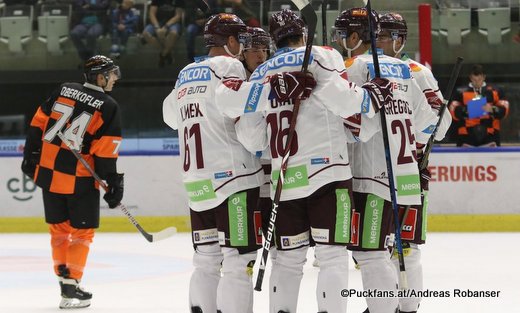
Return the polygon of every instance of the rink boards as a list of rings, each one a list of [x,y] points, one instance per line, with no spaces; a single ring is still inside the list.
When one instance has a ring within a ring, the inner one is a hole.
[[[520,231],[520,206],[515,196],[520,186],[517,176],[520,171],[520,147],[507,147],[487,149],[480,148],[470,149],[448,147],[450,148],[435,148],[431,155],[429,167],[432,174],[429,197],[429,210],[428,230],[433,231]],[[161,139],[125,140],[118,165],[119,171],[125,173],[125,193],[124,202],[132,214],[154,227],[175,225],[181,231],[187,231],[189,227],[187,200],[181,180],[182,160],[179,156],[177,139],[171,138]],[[22,174],[20,169],[23,141],[0,142],[0,199],[0,232],[25,231],[45,231],[45,225],[40,226],[43,214],[41,194],[32,181]],[[102,201],[103,231],[131,231],[132,227],[118,210],[109,210]]]

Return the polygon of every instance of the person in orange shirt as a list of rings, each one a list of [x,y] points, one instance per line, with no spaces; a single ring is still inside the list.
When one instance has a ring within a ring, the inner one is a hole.
[[[111,209],[117,207],[123,196],[123,174],[117,174],[116,166],[121,138],[120,108],[117,102],[105,92],[111,91],[115,83],[120,77],[119,67],[110,59],[104,56],[98,55],[88,59],[84,64],[85,83],[64,83],[52,93],[48,99],[39,106],[30,124],[25,144],[22,171],[34,181],[42,189],[46,224],[49,224],[54,272],[58,276],[62,299],[59,305],[60,309],[80,308],[89,307],[92,294],[83,290],[79,285],[83,274],[95,229],[99,227],[100,213],[100,198],[99,185],[88,171],[60,139],[58,133],[62,133],[102,179],[107,180],[108,190],[103,197]]]
[[[476,64],[473,67],[469,76],[470,84],[458,88],[458,91],[449,107],[456,129],[456,142],[457,146],[500,146],[500,121],[507,116],[509,112],[509,102],[503,98],[502,92],[485,82],[486,78],[482,65]]]

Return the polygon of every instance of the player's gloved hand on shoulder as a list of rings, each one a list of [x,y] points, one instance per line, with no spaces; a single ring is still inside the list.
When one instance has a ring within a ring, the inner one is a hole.
[[[388,79],[384,78],[375,78],[367,82],[361,87],[368,91],[371,98],[372,105],[377,113],[386,103],[393,101],[392,88],[392,83]]]
[[[34,179],[36,168],[36,167],[39,163],[40,155],[40,151],[38,150],[39,151],[34,151],[24,156],[21,167],[22,172],[32,179]]]
[[[124,191],[124,174],[112,173],[107,175],[106,181],[108,186],[108,189],[103,197],[106,202],[111,209],[116,208],[122,200]]]
[[[269,98],[282,102],[286,102],[290,99],[299,99],[304,100],[310,97],[312,91],[316,86],[316,82],[311,73],[304,73],[300,71],[296,71],[294,72],[284,72],[273,75],[270,79],[270,83],[272,91]]]

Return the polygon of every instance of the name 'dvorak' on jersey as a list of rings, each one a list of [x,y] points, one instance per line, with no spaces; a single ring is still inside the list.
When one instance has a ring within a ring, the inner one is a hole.
[[[180,115],[183,122],[188,119],[200,118],[204,118],[205,116],[205,112],[204,103],[198,102],[194,102],[190,103],[187,103],[183,105],[179,108],[180,112]]]

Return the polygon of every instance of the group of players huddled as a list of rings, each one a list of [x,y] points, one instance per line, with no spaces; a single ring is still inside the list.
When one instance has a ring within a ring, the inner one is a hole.
[[[263,241],[262,233],[274,232],[270,259],[272,264],[268,287],[270,313],[295,313],[308,249],[312,244],[319,269],[316,290],[318,312],[338,313],[347,312],[347,299],[340,292],[348,288],[349,250],[361,271],[364,290],[397,291],[400,285],[397,258],[393,254],[395,229],[379,110],[385,112],[396,197],[400,212],[408,288],[422,291],[421,244],[425,243],[428,179],[428,169],[419,169],[423,148],[433,134],[444,99],[430,70],[402,53],[407,37],[407,22],[397,13],[379,14],[361,7],[342,11],[334,22],[333,39],[341,51],[327,46],[312,46],[307,72],[301,72],[308,37],[305,22],[294,12],[286,9],[273,14],[269,21],[269,34],[260,28],[249,28],[234,14],[221,13],[211,16],[204,26],[204,38],[209,54],[184,67],[179,74],[174,89],[163,102],[163,120],[179,133],[182,180],[189,200],[195,268],[189,285],[189,309],[193,313],[253,313],[253,268]],[[119,69],[108,57],[96,56],[86,63],[86,84],[65,84],[40,107],[32,122],[27,141],[22,168],[44,191],[46,221],[50,224],[55,272],[59,276],[62,293],[61,308],[88,307],[92,295],[79,287],[91,240],[99,223],[99,193],[97,184],[56,135],[61,130],[109,185],[105,200],[115,208],[123,196],[123,177],[115,169],[121,133],[118,104],[106,93],[120,76]],[[384,298],[366,298],[369,313],[417,312],[421,298]],[[276,214],[271,214],[273,197],[286,151],[290,155]],[[95,106],[59,93],[64,87],[92,95],[101,105]],[[435,139],[442,140],[451,122],[451,114],[444,114]],[[378,51],[372,51],[368,14],[373,15]],[[382,77],[376,77],[372,53],[377,53]],[[296,125],[290,126],[295,104],[300,105]],[[294,136],[290,149],[285,147],[289,132]]]

